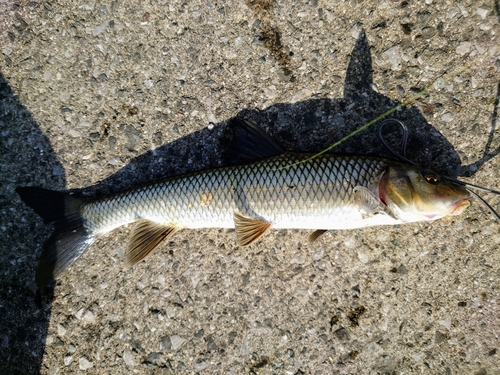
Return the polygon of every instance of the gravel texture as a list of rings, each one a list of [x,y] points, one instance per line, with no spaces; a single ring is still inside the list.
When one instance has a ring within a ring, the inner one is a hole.
[[[238,247],[233,236],[221,230],[181,231],[142,263],[127,269],[122,263],[129,229],[122,228],[100,239],[50,290],[37,291],[33,280],[36,261],[50,230],[14,193],[15,186],[33,185],[62,190],[84,188],[83,194],[106,194],[163,176],[227,164],[227,147],[232,135],[226,121],[237,115],[256,122],[287,149],[317,151],[428,86],[445,73],[469,67],[449,80],[438,80],[429,94],[392,115],[409,126],[408,158],[447,174],[458,172],[468,182],[500,188],[499,160],[500,140],[497,124],[500,82],[499,1],[273,1],[267,0],[214,2],[150,1],[130,2],[110,1],[38,2],[2,0],[0,4],[0,364],[0,373],[213,374],[500,374],[500,223],[477,204],[460,216],[432,223],[327,233],[311,244],[307,242],[308,231],[275,230],[247,249]],[[385,154],[372,128],[338,147],[339,152]],[[499,199],[488,194],[487,200],[500,211]],[[388,139],[397,146],[400,136],[394,131]]]

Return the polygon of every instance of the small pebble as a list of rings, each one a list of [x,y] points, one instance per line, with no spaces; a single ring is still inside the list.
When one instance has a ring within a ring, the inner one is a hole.
[[[303,89],[298,91],[297,91],[294,95],[291,100],[291,103],[293,103],[307,99],[311,96],[312,92],[312,90],[308,89]]]
[[[110,21],[105,21],[99,25],[94,29],[93,34],[94,36],[98,36],[100,34],[105,30],[108,25],[108,22]]]
[[[245,336],[242,341],[241,348],[241,354],[244,358],[245,357],[248,355],[248,340],[247,336]]]
[[[483,92],[483,90],[481,89],[479,89],[475,91],[474,92],[472,95],[473,98],[476,98],[481,96]]]
[[[205,330],[201,329],[199,330],[195,333],[195,337],[198,338],[199,338],[203,337],[204,333],[204,331]]]
[[[197,363],[196,362],[194,366],[196,370],[200,371],[204,369],[208,366],[208,363],[204,361],[203,362]]]
[[[67,330],[66,329],[62,324],[58,324],[57,328],[58,336],[64,336]]]
[[[84,313],[83,318],[83,320],[87,322],[91,323],[95,322],[95,317],[92,311],[88,310]]]
[[[456,51],[459,55],[464,55],[470,52],[471,48],[471,43],[466,41],[464,42],[462,42],[457,46]]]
[[[474,77],[472,77],[471,80],[471,84],[472,88],[477,88],[478,84],[478,80]]]
[[[179,349],[181,346],[186,340],[181,337],[177,335],[174,335],[170,337],[170,340],[172,345],[172,349],[175,350]]]
[[[171,348],[171,342],[169,337],[165,337],[160,343],[159,348],[160,346],[160,350],[170,350]]]
[[[469,12],[467,10],[463,5],[459,4],[458,6],[459,6],[461,13],[463,17],[467,17],[469,16]]]
[[[123,355],[123,359],[126,365],[131,366],[135,366],[134,358],[132,352],[129,350],[125,350]]]
[[[442,343],[443,342],[447,341],[447,335],[439,331],[436,331],[435,336],[435,343],[438,344]]]
[[[83,309],[81,309],[77,311],[75,315],[78,320],[80,320],[82,317],[83,313]]]
[[[128,148],[133,149],[141,142],[141,132],[137,130],[134,126],[130,125],[126,125],[124,130],[125,136],[126,136],[128,140],[127,145]]]
[[[355,39],[358,39],[360,33],[363,29],[362,25],[358,23],[356,23],[350,30],[349,32],[351,36]]]
[[[64,358],[64,362],[65,366],[69,366],[72,362],[73,360],[73,356],[69,355],[65,357]]]
[[[79,360],[79,368],[82,370],[86,370],[93,367],[93,363],[89,361],[86,357],[81,357]]]
[[[446,87],[446,81],[442,78],[438,78],[433,84],[435,89],[438,90],[443,88]]]
[[[367,255],[363,253],[359,252],[358,253],[358,259],[364,264],[368,263],[369,261],[369,259]]]
[[[276,88],[277,87],[273,85],[263,89],[265,96],[270,99],[274,99],[277,95],[278,93]]]
[[[385,51],[383,54],[386,60],[391,66],[393,70],[401,70],[402,68],[401,56],[400,55],[399,46],[393,46]]]
[[[54,342],[54,338],[53,335],[47,335],[45,342],[46,345],[49,346]]]
[[[489,12],[489,10],[481,8],[479,8],[476,10],[476,14],[477,14],[484,20],[487,16]]]
[[[197,272],[196,274],[191,276],[192,286],[194,290],[196,288],[198,284],[201,279],[200,275]]]
[[[441,116],[441,120],[445,122],[451,122],[454,118],[453,114],[451,112],[447,112],[445,113]]]
[[[439,324],[443,326],[449,330],[450,330],[451,326],[451,319],[448,317],[447,317],[443,319],[438,321],[438,325]]]
[[[313,258],[316,262],[317,261],[323,258],[324,254],[324,251],[322,250],[320,250],[316,252],[313,254]]]
[[[346,247],[350,249],[354,249],[357,245],[357,241],[356,241],[355,237],[348,237],[344,239],[344,243]]]
[[[234,41],[235,47],[241,46],[240,45],[244,42],[245,38],[244,36],[239,36],[235,38],[235,43]]]
[[[75,137],[80,137],[81,135],[82,134],[78,131],[73,129],[70,129],[68,132],[70,136],[74,137],[77,138]]]
[[[118,157],[114,157],[110,159],[108,163],[111,165],[116,165],[120,164],[121,161],[120,160]]]
[[[422,352],[418,352],[413,355],[414,362],[415,361],[417,363],[421,363],[422,359],[424,355]]]

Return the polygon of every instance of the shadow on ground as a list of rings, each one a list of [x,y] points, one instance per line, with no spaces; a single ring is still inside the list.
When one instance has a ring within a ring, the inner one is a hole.
[[[0,373],[38,373],[50,315],[50,306],[36,298],[34,280],[36,260],[41,250],[41,243],[48,235],[47,228],[39,221],[31,227],[24,224],[24,217],[34,214],[22,204],[14,191],[16,186],[36,185],[59,190],[65,189],[64,171],[53,152],[49,143],[25,108],[19,103],[4,79],[0,75],[0,125],[2,134],[1,143],[3,157],[0,172],[5,184],[0,195],[1,229],[5,240],[1,250],[0,318],[2,327],[9,327],[0,334]],[[263,110],[244,110],[237,115],[259,125],[287,149],[302,152],[312,152],[321,150],[399,103],[374,91],[372,87],[372,64],[367,39],[362,32],[353,50],[347,71],[343,99],[318,98],[291,104],[280,103]],[[107,194],[164,177],[229,164],[230,160],[224,158],[231,140],[231,128],[224,122],[215,125],[211,131],[207,128],[139,156],[122,169],[96,185],[79,191],[88,194]],[[408,158],[421,165],[430,166],[441,173],[452,175],[460,165],[460,160],[452,145],[427,122],[418,109],[410,107],[402,109],[391,116],[404,122],[409,128]],[[366,154],[390,157],[382,146],[374,127],[341,145],[335,152]],[[399,131],[394,131],[386,138],[396,149],[401,139]],[[499,152],[489,150],[478,163],[484,163]],[[466,167],[462,174],[472,174]],[[48,290],[49,297],[54,290]]]
[[[63,168],[53,151],[48,139],[44,136],[28,110],[21,104],[0,72],[0,161],[0,230],[2,237],[0,248],[0,328],[0,374],[38,374],[44,349],[51,309],[50,301],[53,294],[53,288],[47,288],[43,301],[37,293],[34,278],[36,263],[41,249],[40,242],[50,233],[40,220],[31,226],[32,220],[26,220],[34,214],[20,201],[15,192],[16,186],[41,185],[60,190],[65,188],[65,177]]]

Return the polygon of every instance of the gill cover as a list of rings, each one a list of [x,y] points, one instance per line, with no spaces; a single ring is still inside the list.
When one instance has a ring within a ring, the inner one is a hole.
[[[470,204],[470,194],[465,187],[457,185],[448,179],[430,170],[405,164],[397,163],[391,165],[381,179],[380,188],[380,198],[399,219],[406,222],[433,220],[447,216],[461,214]]]

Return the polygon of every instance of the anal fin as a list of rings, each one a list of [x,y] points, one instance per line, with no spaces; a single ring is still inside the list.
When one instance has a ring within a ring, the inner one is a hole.
[[[247,217],[238,213],[234,213],[234,220],[237,239],[240,245],[247,246],[258,240],[260,238],[268,231],[271,226],[271,223],[259,219]]]
[[[132,266],[142,260],[156,249],[160,244],[162,242],[173,235],[177,231],[176,227],[158,224],[148,220],[140,220],[134,225],[129,245],[125,255],[125,261],[127,265]]]
[[[318,229],[311,233],[308,238],[309,240],[309,242],[313,242],[319,237],[326,232],[328,231],[324,229]]]

